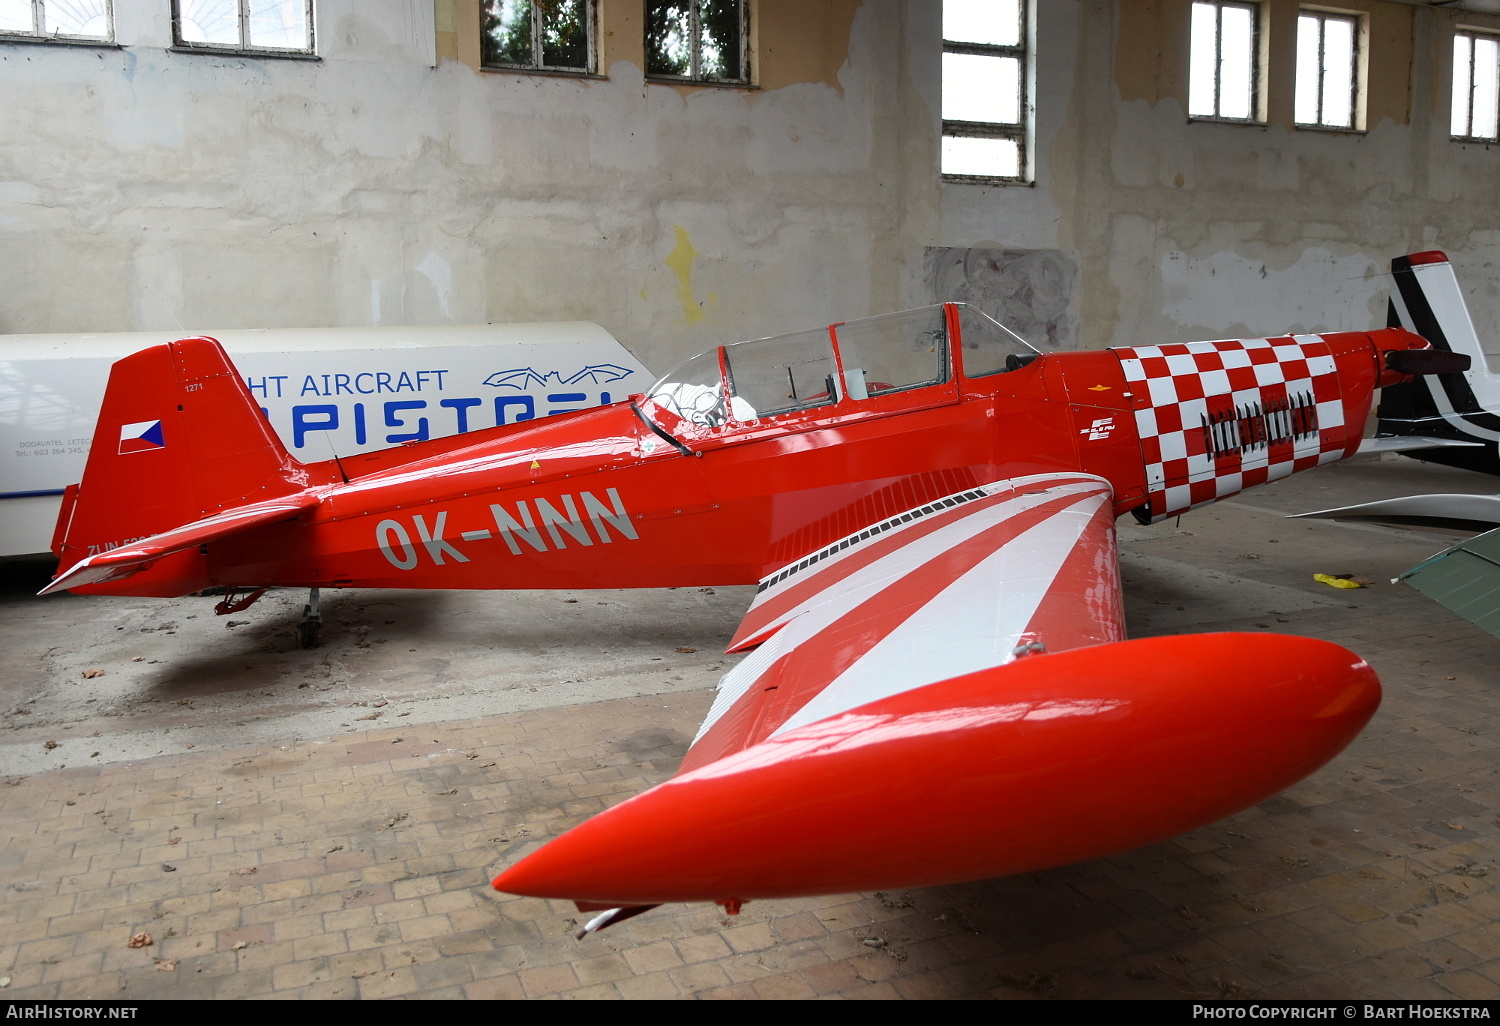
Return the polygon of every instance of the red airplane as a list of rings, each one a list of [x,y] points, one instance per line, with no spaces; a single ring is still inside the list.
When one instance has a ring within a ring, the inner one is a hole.
[[[575,900],[603,926],[665,901],[715,901],[734,911],[743,900],[954,883],[1076,862],[1162,840],[1261,801],[1321,766],[1352,739],[1377,708],[1380,684],[1364,660],[1333,643],[1281,635],[1220,634],[1125,641],[1113,520],[1127,511],[1150,523],[1357,451],[1375,388],[1453,368],[1420,337],[1400,329],[1040,354],[977,309],[950,304],[717,348],[687,361],[630,401],[319,464],[290,458],[216,341],[198,337],[139,352],[114,365],[83,482],[67,492],[54,543],[61,570],[46,591],[169,596],[227,587],[220,611],[240,610],[265,587],[612,588],[758,583],[759,590],[729,650],[754,650],[723,679],[709,715],[676,777],[560,835],[495,878],[502,891]]]

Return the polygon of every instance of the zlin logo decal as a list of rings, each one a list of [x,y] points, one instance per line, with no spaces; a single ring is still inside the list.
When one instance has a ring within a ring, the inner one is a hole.
[[[1115,427],[1113,417],[1097,419],[1087,428],[1081,429],[1079,433],[1087,436],[1089,440],[1099,440],[1108,439]]]

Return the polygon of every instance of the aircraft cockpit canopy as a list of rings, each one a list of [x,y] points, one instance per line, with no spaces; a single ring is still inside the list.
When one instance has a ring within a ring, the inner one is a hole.
[[[676,439],[701,437],[795,413],[947,384],[957,371],[972,379],[1017,369],[1041,352],[980,310],[963,303],[947,303],[723,346],[683,361],[652,386],[639,409],[652,425]]]

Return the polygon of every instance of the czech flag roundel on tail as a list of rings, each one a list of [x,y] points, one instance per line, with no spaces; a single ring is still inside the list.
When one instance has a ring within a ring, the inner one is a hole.
[[[122,425],[120,435],[119,454],[125,454],[164,448],[163,429],[161,420],[159,420]]]

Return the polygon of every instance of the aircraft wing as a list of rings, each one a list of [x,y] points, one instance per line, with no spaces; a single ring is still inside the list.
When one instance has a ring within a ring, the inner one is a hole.
[[[1357,451],[1361,454],[1392,452],[1401,452],[1437,448],[1467,448],[1482,447],[1484,443],[1477,441],[1465,441],[1456,439],[1413,435],[1403,436],[1379,436],[1363,438]]]
[[[584,928],[587,933],[666,901],[715,901],[735,912],[742,900],[933,885],[1037,870],[1132,848],[1195,828],[1274,794],[1332,757],[1360,730],[1379,702],[1379,681],[1360,658],[1328,641],[1263,634],[1204,635],[1124,641],[1110,486],[1097,476],[1068,473],[1017,478],[946,496],[843,539],[766,578],[731,647],[760,646],[729,673],[677,776],[572,828],[495,877],[497,890],[574,900],[583,911],[607,910]]]
[[[134,540],[85,558],[57,577],[37,594],[42,595],[127,577],[142,570],[163,557],[216,540],[243,530],[294,518],[304,510],[316,506],[320,500],[317,494],[308,492],[238,507],[150,537]]]
[[[1372,522],[1405,525],[1423,525],[1482,531],[1487,530],[1500,523],[1500,495],[1457,493],[1441,493],[1407,496],[1293,515],[1289,518],[1310,518]]]
[[[815,720],[955,676],[1004,665],[1020,656],[1121,640],[1124,634],[1110,486],[1100,478],[1068,473],[1021,479],[966,491],[904,513],[813,554],[765,580],[730,646],[730,651],[760,646],[722,680],[717,697],[679,772],[683,773]]]

